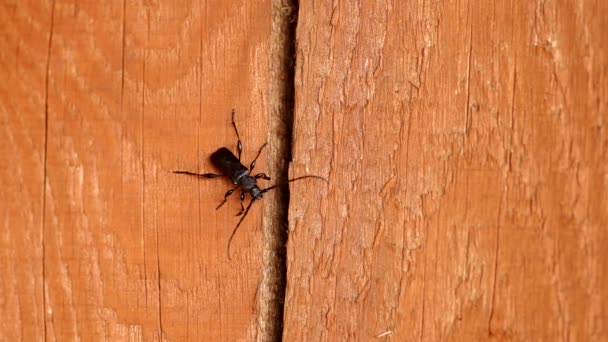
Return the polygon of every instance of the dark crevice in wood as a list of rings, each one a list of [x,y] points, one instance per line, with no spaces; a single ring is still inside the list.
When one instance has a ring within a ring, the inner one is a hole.
[[[48,332],[46,315],[47,309],[46,293],[45,289],[47,272],[46,267],[46,243],[45,239],[46,231],[46,207],[48,172],[48,147],[49,107],[49,94],[51,57],[53,38],[55,14],[55,0],[51,4],[51,12],[49,34],[45,75],[45,89],[44,112],[44,132],[43,155],[42,201],[41,216],[41,244],[42,260],[41,271],[42,275],[41,290],[42,291],[43,325],[44,341],[46,341]]]
[[[294,104],[295,42],[298,4],[296,0],[272,0],[272,23],[270,43],[269,68],[270,77],[269,96],[268,153],[268,169],[273,179],[270,184],[284,183],[288,178],[289,164],[291,160],[291,145]],[[289,201],[289,186],[284,186],[265,195],[263,258],[264,267],[259,299],[258,341],[281,341],[283,325],[283,306],[285,298],[287,265],[286,260],[287,225]]]

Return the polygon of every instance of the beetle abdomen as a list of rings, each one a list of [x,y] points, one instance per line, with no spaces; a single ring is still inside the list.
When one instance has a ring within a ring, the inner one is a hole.
[[[224,175],[228,176],[234,184],[236,184],[236,180],[244,174],[248,174],[249,172],[245,166],[241,164],[237,157],[228,149],[224,147],[221,147],[215,152],[210,156],[211,163]]]

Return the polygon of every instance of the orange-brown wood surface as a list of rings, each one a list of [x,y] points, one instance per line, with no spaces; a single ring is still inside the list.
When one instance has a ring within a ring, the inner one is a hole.
[[[52,1],[4,1],[0,8],[1,33],[0,38],[0,120],[2,124],[0,213],[1,224],[0,341],[78,340],[171,340],[175,341],[252,340],[257,332],[256,295],[261,273],[259,225],[261,208],[255,206],[232,244],[232,263],[226,257],[226,242],[237,220],[238,195],[218,212],[215,208],[231,184],[222,180],[206,180],[170,173],[177,169],[206,172],[213,170],[206,156],[220,146],[235,147],[236,138],[230,124],[230,110],[235,108],[245,148],[244,159],[250,160],[265,139],[270,1],[111,1],[89,2],[56,0]]]
[[[607,339],[608,247],[608,54],[608,2],[604,1],[300,1],[297,33],[292,177],[314,173],[330,180],[292,183],[283,339],[287,341],[360,340],[500,340],[591,341]],[[214,171],[206,157],[219,146],[236,147],[229,112],[235,108],[247,165],[263,142],[270,142],[255,170],[278,170],[286,146],[276,142],[289,135],[273,116],[289,111],[288,89],[281,89],[289,62],[289,35],[273,22],[276,14],[290,20],[292,3],[286,0],[190,1],[149,0],[121,1],[11,0],[0,2],[0,322],[0,341],[70,341],[74,340],[191,341],[269,340],[280,334],[280,305],[280,242],[266,236],[281,219],[271,194],[252,209],[232,244],[232,262],[226,256],[226,242],[237,221],[238,191],[220,211],[215,208],[231,185],[225,180],[209,180],[173,174],[172,170]]]
[[[299,9],[293,168],[291,174],[312,173],[329,177],[330,185],[311,186],[292,184],[284,341],[298,341],[391,339],[397,341],[482,340],[486,339],[540,341],[598,341],[607,339],[608,264],[606,250],[608,243],[608,68],[608,2],[604,1],[302,1]]]

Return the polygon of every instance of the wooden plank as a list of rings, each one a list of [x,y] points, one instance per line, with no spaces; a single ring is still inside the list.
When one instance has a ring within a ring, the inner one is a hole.
[[[226,241],[237,221],[238,199],[233,199],[221,210],[214,210],[230,184],[225,181],[202,180],[173,174],[172,170],[212,171],[206,156],[222,145],[234,148],[236,140],[230,124],[230,109],[235,108],[245,148],[244,159],[249,161],[265,139],[267,112],[268,43],[270,28],[270,5],[268,1],[119,1],[89,2],[57,0],[45,8],[20,2],[3,5],[1,16],[7,20],[16,12],[18,24],[2,28],[2,58],[9,63],[1,72],[19,86],[3,85],[1,115],[4,130],[13,134],[12,144],[2,147],[2,166],[3,203],[2,258],[0,267],[9,273],[0,290],[9,294],[1,305],[2,317],[21,317],[2,322],[0,334],[14,340],[159,340],[252,340],[257,332],[256,293],[260,278],[260,207],[254,206],[233,243],[231,263],[226,256]],[[44,124],[44,80],[50,32],[48,115],[48,135],[45,219],[42,215]],[[21,204],[16,200],[26,193]],[[263,158],[257,167],[264,168]]]
[[[51,2],[33,1],[4,2],[0,5],[0,20],[3,24],[0,30],[0,115],[0,230],[0,317],[0,339],[8,341],[38,341],[43,339],[45,330],[44,309],[43,257],[44,249],[42,229],[43,217],[45,122],[46,81],[49,35],[51,23]]]
[[[608,190],[606,182],[608,143],[606,98],[608,90],[606,20],[608,5],[600,0],[581,2],[403,2],[302,2],[299,9],[293,175],[315,174],[329,177],[330,185],[293,183],[291,193],[290,226],[284,340],[369,340],[379,337],[400,341],[477,340],[492,338],[520,340],[600,340],[608,338],[607,318],[608,279],[605,246],[608,241]]]
[[[268,142],[267,153],[267,174],[272,177],[272,184],[286,183],[288,177],[288,170],[291,159],[291,131],[293,124],[293,101],[294,89],[293,84],[295,55],[295,32],[297,16],[297,4],[291,0],[271,0],[272,9],[269,63],[269,91],[268,104],[270,117],[267,129]],[[286,276],[286,267],[285,263],[287,234],[286,226],[289,201],[287,185],[264,194],[263,231],[263,271],[258,293],[258,330],[257,341],[277,341],[281,340]]]

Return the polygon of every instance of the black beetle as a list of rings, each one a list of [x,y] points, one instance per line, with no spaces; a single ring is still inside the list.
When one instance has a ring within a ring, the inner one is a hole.
[[[315,178],[323,180],[327,182],[325,178],[313,175],[302,176],[291,179],[283,183],[278,184],[262,189],[257,185],[257,180],[261,178],[267,180],[271,179],[264,173],[259,173],[253,176],[250,175],[256,164],[257,159],[266,145],[265,142],[260,148],[255,158],[251,163],[249,168],[245,167],[240,161],[243,148],[235,121],[235,113],[233,109],[232,114],[232,122],[237,138],[237,146],[238,158],[227,147],[222,147],[210,155],[210,160],[213,166],[219,170],[222,174],[206,173],[201,174],[188,171],[174,171],[174,173],[183,174],[208,178],[224,177],[228,177],[235,187],[226,192],[222,201],[216,208],[217,210],[226,203],[228,197],[236,190],[240,188],[241,192],[240,197],[241,210],[235,216],[241,216],[228,241],[227,248],[227,256],[231,261],[230,252],[230,245],[232,240],[251,207],[254,202],[263,198],[263,194],[269,191],[291,182],[307,178]],[[243,205],[246,193],[251,194],[251,200],[245,209]]]

